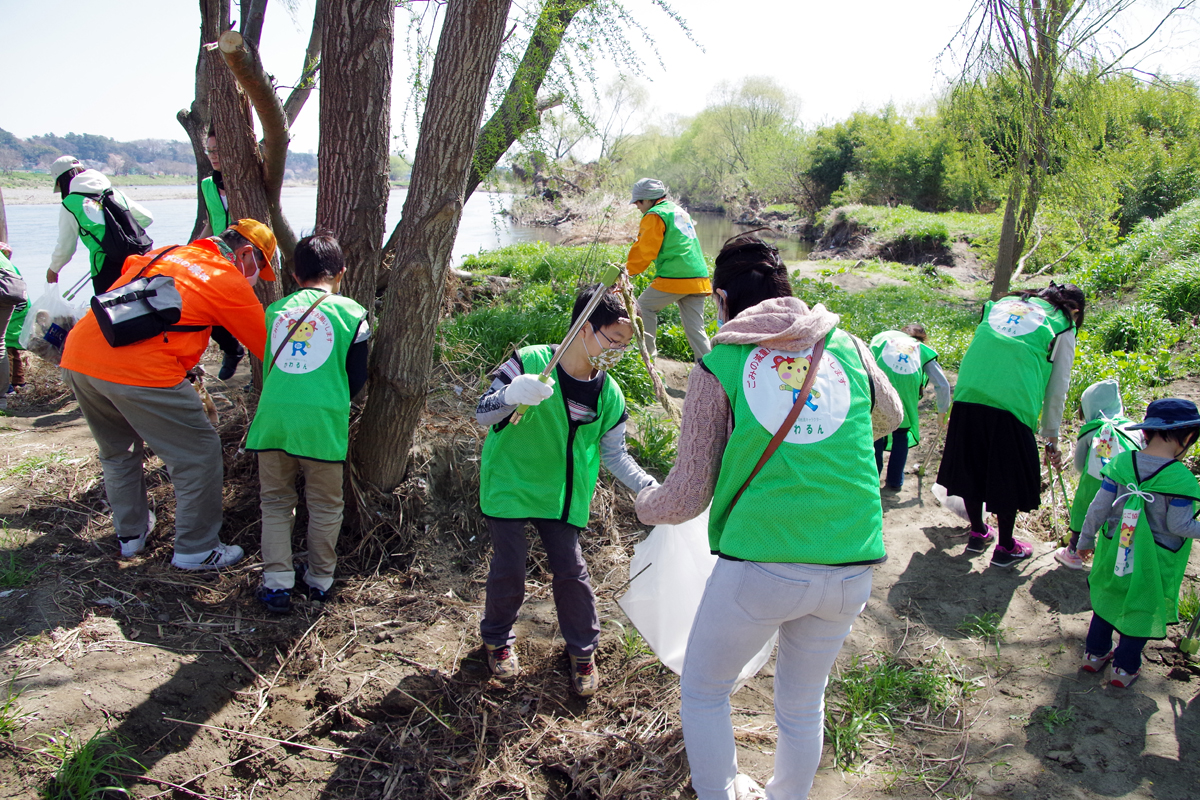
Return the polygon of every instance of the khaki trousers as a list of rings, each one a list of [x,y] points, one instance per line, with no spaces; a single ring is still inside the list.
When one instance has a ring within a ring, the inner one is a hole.
[[[326,592],[333,585],[336,563],[336,547],[343,518],[343,464],[297,458],[279,451],[260,451],[258,455],[261,492],[262,531],[261,546],[264,563],[264,586],[269,589],[293,589],[295,573],[292,561],[292,538],[298,495],[295,482],[298,474],[303,473],[309,522],[307,533],[308,569],[305,576],[306,584]]]
[[[658,313],[672,303],[679,303],[681,321],[696,361],[712,350],[706,334],[703,317],[705,294],[674,294],[661,291],[650,286],[637,298],[645,332],[645,341],[649,353],[652,358],[657,356],[656,335],[658,320]]]
[[[186,380],[170,388],[133,386],[105,381],[63,368],[62,376],[73,391],[97,445],[104,476],[106,496],[113,513],[114,527],[119,538],[136,538],[146,531],[149,511],[143,472],[144,445],[148,444],[167,466],[174,488],[176,501],[174,550],[177,555],[194,555],[210,551],[218,545],[222,519],[223,464],[220,439],[205,414],[197,393]]]

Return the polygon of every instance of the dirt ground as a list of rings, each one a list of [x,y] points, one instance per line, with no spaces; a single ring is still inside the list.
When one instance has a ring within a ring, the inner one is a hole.
[[[169,567],[173,502],[161,462],[151,457],[146,470],[159,521],[144,555],[121,562],[107,515],[94,445],[74,403],[48,369],[36,369],[37,390],[12,402],[14,416],[0,419],[0,563],[36,570],[26,584],[0,592],[0,675],[21,690],[25,727],[0,744],[0,798],[35,798],[49,777],[44,736],[110,731],[127,741],[146,772],[128,784],[134,796],[188,798],[691,798],[678,720],[678,681],[629,635],[616,601],[628,579],[628,558],[645,528],[634,523],[627,492],[602,486],[585,543],[603,621],[601,694],[586,702],[571,695],[544,562],[534,548],[518,648],[525,674],[511,685],[488,679],[477,634],[488,555],[487,538],[475,505],[479,431],[469,419],[471,399],[448,389],[436,396],[414,452],[414,475],[387,503],[360,501],[355,524],[368,533],[343,536],[339,595],[324,607],[302,602],[288,618],[268,617],[255,602],[257,537],[253,459],[238,450],[246,416],[245,365],[227,388],[216,384],[226,451],[226,539],[247,547],[248,561],[218,575],[188,574]],[[1142,678],[1128,691],[1076,670],[1089,615],[1086,575],[1056,566],[1049,541],[1038,541],[1034,560],[1011,570],[989,568],[987,556],[965,554],[962,523],[935,503],[927,480],[910,474],[901,493],[883,495],[888,562],[876,568],[874,592],[838,663],[844,670],[857,655],[883,651],[914,662],[948,660],[974,690],[965,704],[937,723],[909,721],[891,738],[875,736],[863,747],[866,758],[850,771],[837,770],[827,755],[811,796],[817,800],[855,797],[1150,798],[1176,800],[1200,797],[1200,668],[1183,660],[1172,639],[1149,645]],[[774,740],[771,663],[733,698],[742,770],[763,781],[770,777]],[[966,618],[991,612],[1002,615],[1000,644],[970,638],[959,629]],[[1020,520],[1039,539],[1050,539],[1050,512]],[[685,365],[664,370],[677,399],[686,385]],[[925,443],[910,458],[910,471],[924,459]],[[1187,579],[1198,585],[1196,556]]]

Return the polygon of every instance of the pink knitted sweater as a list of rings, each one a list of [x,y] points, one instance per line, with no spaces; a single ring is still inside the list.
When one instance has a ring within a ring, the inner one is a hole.
[[[707,507],[712,498],[723,453],[732,429],[733,420],[727,395],[716,377],[704,368],[698,366],[691,371],[685,402],[676,463],[662,485],[648,487],[639,493],[635,508],[639,519],[646,524],[678,524],[695,517]],[[802,351],[812,346],[835,326],[840,318],[819,303],[811,309],[798,298],[784,297],[770,300],[746,310],[724,325],[712,340],[714,344],[756,344],[784,351]],[[867,354],[866,365],[875,384],[876,400],[872,416],[874,438],[878,439],[896,429],[903,420],[901,401],[886,376],[870,357],[870,350],[864,344],[863,352]]]

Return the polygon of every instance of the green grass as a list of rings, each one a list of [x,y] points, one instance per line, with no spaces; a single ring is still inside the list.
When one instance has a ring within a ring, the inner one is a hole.
[[[53,770],[53,775],[42,793],[46,800],[85,800],[96,797],[103,797],[111,793],[132,796],[125,786],[120,773],[140,772],[145,770],[132,755],[131,748],[108,731],[98,731],[86,741],[80,741],[73,733],[63,730],[54,735],[40,735],[46,745],[36,751],[44,763]]]
[[[18,556],[18,550],[26,544],[26,535],[19,536],[8,529],[7,525],[3,525],[0,529],[0,589],[13,589],[23,587],[32,581],[42,567],[41,565],[32,568],[24,566]]]
[[[1166,264],[1200,254],[1200,200],[1194,200],[1157,219],[1144,221],[1136,226],[1116,248],[1099,253],[1081,267],[1075,277],[1077,283],[1090,292],[1110,292],[1125,288],[1133,288],[1144,277]]]
[[[811,305],[819,302],[841,316],[840,327],[868,342],[876,334],[884,330],[901,328],[910,322],[921,322],[930,334],[928,344],[939,353],[939,363],[944,367],[956,369],[966,351],[980,317],[980,305],[973,301],[967,301],[921,286],[883,286],[863,292],[850,293],[830,283],[809,278],[793,278],[793,289],[796,295]]]
[[[1060,709],[1055,707],[1045,706],[1033,715],[1038,717],[1042,725],[1048,733],[1053,734],[1057,729],[1065,727],[1072,723],[1075,718],[1075,709],[1071,707]]]
[[[875,731],[893,732],[910,720],[935,718],[947,711],[975,688],[975,684],[963,680],[952,662],[938,657],[928,662],[910,662],[885,653],[854,657],[848,667],[830,681],[829,701],[826,710],[825,733],[839,767],[847,768],[862,757],[863,735]]]
[[[195,182],[195,176],[185,175],[108,175],[113,186],[163,185],[167,186],[188,185]],[[0,172],[0,188],[8,189],[25,188],[36,188],[53,189],[53,182],[48,173],[22,171]]]
[[[0,700],[0,738],[9,738],[24,727],[24,721],[29,715],[17,702],[24,689],[16,689],[14,682],[10,681],[4,692],[3,700]]]
[[[628,435],[629,452],[641,466],[661,479],[668,473],[676,458],[678,429],[675,424],[656,415],[649,411],[643,410],[632,413],[633,422]]]
[[[903,240],[937,242],[947,244],[960,238],[984,248],[993,247],[998,240],[1002,217],[1001,213],[981,214],[958,212],[932,213],[922,212],[905,205],[895,207],[858,205],[837,208],[826,226],[840,218],[849,219],[874,231],[877,238],[886,242]]]
[[[969,615],[957,626],[957,630],[973,638],[1002,642],[1005,636],[1004,629],[1001,625],[1001,615],[994,612],[987,612],[981,615]]]
[[[0,479],[5,479],[11,477],[30,477],[34,472],[44,469],[49,466],[64,461],[67,455],[65,451],[53,451],[53,452],[28,456],[16,463],[12,463],[0,473]]]
[[[1178,602],[1178,612],[1181,623],[1190,625],[1192,621],[1200,610],[1200,593],[1194,585],[1189,585],[1184,588]]]
[[[1200,313],[1200,256],[1192,256],[1168,264],[1157,270],[1147,279],[1141,292],[1141,297],[1162,309],[1166,316],[1175,322],[1183,322]]]
[[[1179,338],[1172,324],[1158,305],[1148,302],[1136,302],[1128,305],[1123,305],[1105,314],[1097,315],[1089,326],[1093,330],[1100,346],[1107,352],[1121,351],[1150,352],[1173,345]]]

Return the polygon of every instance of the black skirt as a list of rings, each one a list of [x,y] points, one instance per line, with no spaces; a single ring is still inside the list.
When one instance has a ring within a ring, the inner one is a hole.
[[[1033,431],[1008,411],[976,403],[955,402],[950,416],[945,445],[937,480],[949,493],[966,499],[985,502],[992,512],[1030,511],[1039,507],[1041,478],[1038,447]]]

